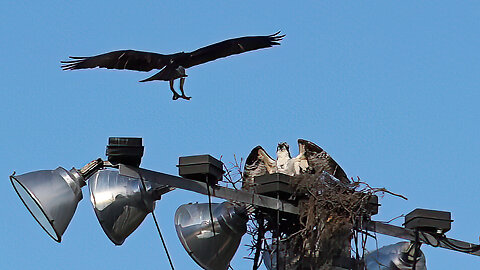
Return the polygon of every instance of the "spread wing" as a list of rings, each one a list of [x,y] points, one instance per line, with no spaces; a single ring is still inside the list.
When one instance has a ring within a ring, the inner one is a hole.
[[[319,146],[307,140],[300,139],[298,140],[299,148],[301,153],[303,152],[306,159],[308,163],[309,168],[316,173],[320,173],[324,171],[332,175],[339,180],[344,183],[350,183],[349,179],[344,171],[330,155]]]
[[[231,39],[227,40],[204,47],[191,52],[189,59],[182,65],[186,68],[201,64],[221,58],[236,54],[259,49],[271,47],[275,45],[280,45],[279,41],[281,41],[285,35],[279,35],[280,31],[274,34],[266,36],[250,36]]]
[[[141,71],[149,71],[153,69],[162,69],[167,64],[171,58],[171,55],[164,55],[155,53],[130,50],[120,50],[89,57],[69,57],[73,60],[61,61],[63,70],[70,70],[92,68],[101,67],[99,68],[115,69],[124,70],[122,69]]]
[[[251,152],[247,158],[245,164],[243,175],[243,184],[242,188],[248,190],[252,190],[254,183],[254,177],[263,175],[269,173],[274,173],[276,165],[276,161],[269,156],[261,146],[256,146]]]

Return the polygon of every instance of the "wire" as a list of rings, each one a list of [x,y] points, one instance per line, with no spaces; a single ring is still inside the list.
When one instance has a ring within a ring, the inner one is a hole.
[[[206,176],[206,180],[207,192],[208,198],[209,204],[208,202],[210,218],[212,227],[213,236],[215,236],[216,235],[215,230],[214,222],[213,217],[212,205],[210,189],[210,184],[209,179],[207,174]]]
[[[152,216],[161,240],[163,246],[167,256],[169,262],[172,270],[174,270],[173,262],[172,261],[170,256],[165,242],[159,227],[156,217],[154,213],[154,211],[152,211]]]
[[[163,246],[165,251],[170,265],[172,270],[174,270],[173,262],[172,261],[170,256],[165,242],[159,226],[154,212],[154,209],[152,209],[152,216],[157,229],[159,235]],[[146,185],[144,181],[143,177],[139,172],[139,174],[143,189],[144,192],[146,192]]]
[[[475,245],[471,247],[462,247],[455,244],[451,242],[448,238],[444,237],[439,237],[439,239],[437,239],[449,247],[456,251],[471,253],[472,253],[476,252],[480,250],[480,245]]]
[[[433,247],[438,247],[440,246],[440,242],[438,238],[436,238],[433,234],[433,236],[437,241],[438,242],[434,245],[428,238],[428,234],[424,233],[425,232],[420,232],[426,243],[427,244]]]
[[[418,229],[415,229],[415,235],[414,250],[413,263],[412,270],[416,270],[417,259],[419,256],[419,250],[420,252],[419,243],[419,233]]]
[[[278,208],[276,211],[277,217],[276,215],[277,220],[276,223],[277,243],[276,262],[276,268],[277,270],[281,269],[285,269],[280,267],[280,211]],[[279,194],[277,191],[277,200],[279,200],[280,199]],[[286,253],[285,256],[286,257],[287,257]]]
[[[355,255],[355,259],[357,262],[359,257],[358,242],[358,232],[355,228],[352,230],[352,234],[350,242],[350,246],[349,248],[351,252]],[[352,258],[353,260],[353,257]]]

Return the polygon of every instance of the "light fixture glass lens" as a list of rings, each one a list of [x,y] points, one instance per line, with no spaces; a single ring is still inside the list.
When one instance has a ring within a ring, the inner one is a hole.
[[[51,222],[48,219],[40,204],[33,194],[28,191],[24,186],[15,179],[15,177],[11,177],[12,184],[15,190],[24,204],[35,219],[40,225],[54,240],[59,241],[59,237],[53,227]]]

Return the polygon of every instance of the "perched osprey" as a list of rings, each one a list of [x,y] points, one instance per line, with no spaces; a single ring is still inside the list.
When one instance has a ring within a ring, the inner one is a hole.
[[[185,69],[224,57],[245,52],[279,45],[284,36],[277,33],[266,36],[250,36],[231,39],[227,40],[204,47],[191,52],[183,52],[166,55],[155,53],[131,50],[123,50],[110,52],[96,56],[86,57],[69,57],[73,60],[65,61],[61,61],[63,70],[70,70],[92,68],[123,69],[141,71],[150,71],[155,68],[161,71],[148,78],[140,81],[143,82],[157,80],[170,81],[170,88],[173,93],[173,100],[180,98],[188,100],[192,98],[185,95],[183,87],[185,81],[186,75]],[[181,96],[174,90],[174,80],[180,78],[180,86]]]
[[[327,152],[315,144],[306,140],[298,139],[299,151],[299,155],[293,158],[290,156],[289,145],[285,142],[279,143],[277,147],[277,160],[271,158],[261,146],[255,147],[246,159],[243,175],[243,188],[249,190],[254,184],[254,177],[266,174],[281,173],[293,176],[308,173],[322,172],[325,171],[332,175],[343,183],[350,183],[349,179],[343,170]]]

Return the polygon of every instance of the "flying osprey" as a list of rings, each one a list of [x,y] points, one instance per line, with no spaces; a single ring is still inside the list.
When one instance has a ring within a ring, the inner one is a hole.
[[[343,170],[327,152],[315,144],[306,140],[298,139],[299,151],[299,155],[293,158],[290,156],[289,145],[285,142],[279,143],[277,147],[277,160],[271,158],[261,146],[255,147],[246,159],[243,175],[243,188],[247,190],[251,189],[254,184],[254,177],[266,174],[281,173],[293,176],[308,173],[322,172],[325,171],[346,184],[350,182],[347,176]]]
[[[161,71],[148,78],[140,81],[143,82],[157,80],[170,81],[170,88],[173,93],[173,100],[180,98],[188,100],[192,98],[185,95],[183,87],[186,76],[185,69],[224,57],[245,52],[279,45],[284,36],[277,33],[266,36],[250,36],[231,39],[227,40],[204,47],[191,52],[183,52],[166,55],[155,53],[131,50],[123,50],[110,52],[96,56],[86,57],[77,57],[69,56],[73,60],[65,61],[61,61],[63,70],[70,70],[91,68],[124,69],[148,72],[155,68]],[[180,78],[180,86],[181,96],[174,90],[174,80]]]

